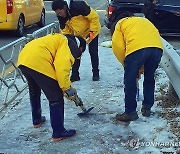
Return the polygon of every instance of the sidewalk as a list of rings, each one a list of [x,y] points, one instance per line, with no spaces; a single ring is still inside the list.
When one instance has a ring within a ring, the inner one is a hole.
[[[23,153],[32,154],[41,154],[39,153],[48,154],[109,154],[142,154],[146,153],[159,154],[163,152],[174,152],[178,149],[176,146],[180,147],[177,137],[170,132],[170,126],[165,119],[161,118],[159,115],[162,111],[161,106],[156,106],[161,100],[155,102],[153,109],[152,110],[156,113],[149,118],[143,117],[140,113],[141,101],[138,102],[138,113],[140,118],[136,121],[132,122],[127,126],[116,123],[113,119],[117,113],[122,113],[124,110],[123,76],[123,69],[122,67],[113,54],[111,48],[106,48],[99,46],[100,68],[100,81],[94,82],[92,78],[90,58],[88,51],[86,50],[82,58],[82,61],[80,69],[80,74],[81,80],[72,84],[77,90],[79,95],[82,99],[86,107],[94,106],[92,112],[88,117],[80,118],[75,114],[81,112],[80,108],[76,107],[73,102],[69,102],[65,99],[65,128],[68,129],[72,128],[77,130],[77,134],[75,137],[55,143],[51,141],[51,136],[52,132],[50,123],[48,102],[43,94],[42,99],[42,105],[43,115],[47,117],[47,121],[40,129],[34,129],[31,120],[31,115],[28,92],[22,99],[19,104],[10,109],[0,121],[0,153],[17,154]],[[160,88],[167,89],[168,79],[162,68],[159,68],[156,74],[156,96],[161,96]],[[142,78],[140,81],[140,90],[142,94]]]

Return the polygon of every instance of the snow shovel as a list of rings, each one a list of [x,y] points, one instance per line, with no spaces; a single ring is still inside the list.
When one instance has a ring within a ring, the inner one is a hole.
[[[76,106],[80,106],[80,107],[82,111],[83,112],[76,114],[81,117],[88,115],[89,113],[94,107],[91,107],[88,109],[85,108],[82,101],[80,97],[76,96],[75,99],[72,100],[75,102]]]

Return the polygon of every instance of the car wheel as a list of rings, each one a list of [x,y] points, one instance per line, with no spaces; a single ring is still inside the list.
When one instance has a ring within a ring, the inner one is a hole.
[[[45,11],[43,10],[41,14],[41,16],[40,21],[36,24],[40,27],[44,27],[45,25]]]
[[[24,23],[25,25],[24,18],[21,16],[20,15],[18,22],[16,33],[16,36],[21,36],[19,37],[23,36],[25,30]]]

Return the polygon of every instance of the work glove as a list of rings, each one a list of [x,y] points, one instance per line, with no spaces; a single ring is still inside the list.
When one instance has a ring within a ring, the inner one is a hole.
[[[70,88],[64,92],[64,96],[69,100],[71,101],[75,100],[77,96],[77,92],[75,88],[72,87]]]
[[[94,35],[93,31],[90,31],[88,36],[87,37],[86,41],[89,43],[95,38],[95,33]]]

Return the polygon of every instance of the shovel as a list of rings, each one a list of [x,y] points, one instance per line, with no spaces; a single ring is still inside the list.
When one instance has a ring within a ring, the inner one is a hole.
[[[76,114],[81,117],[88,115],[89,113],[94,107],[91,107],[88,109],[85,108],[82,101],[80,97],[76,96],[75,99],[72,100],[75,102],[76,106],[80,106],[80,107],[82,111],[83,112]]]

